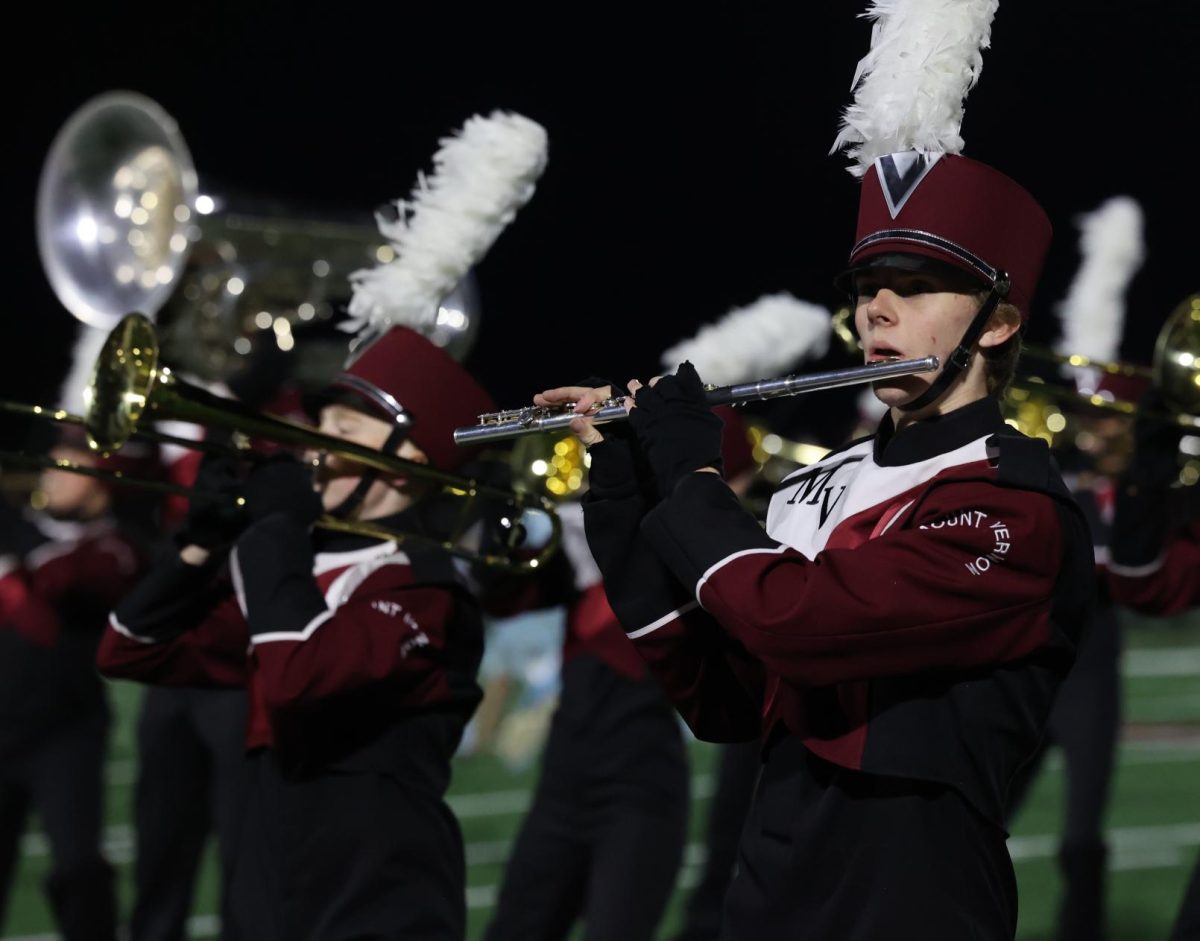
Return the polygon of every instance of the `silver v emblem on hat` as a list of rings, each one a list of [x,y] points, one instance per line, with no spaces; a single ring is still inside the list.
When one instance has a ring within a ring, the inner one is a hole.
[[[896,218],[908,200],[941,157],[942,153],[928,153],[917,151],[911,151],[881,156],[876,161],[876,172],[892,219]]]

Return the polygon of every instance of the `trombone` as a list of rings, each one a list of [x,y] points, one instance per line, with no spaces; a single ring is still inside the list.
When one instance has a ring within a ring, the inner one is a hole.
[[[1072,440],[1091,432],[1074,428],[1075,406],[1127,417],[1173,425],[1193,436],[1200,434],[1200,292],[1186,298],[1173,310],[1158,333],[1151,367],[1120,362],[1093,360],[1084,356],[1061,354],[1040,348],[1026,349],[1033,357],[1069,367],[1145,379],[1160,392],[1163,408],[1149,409],[1145,404],[1054,385],[1036,376],[1023,376],[1011,385],[1005,398],[1006,416],[1011,424],[1027,435],[1043,439],[1054,448],[1061,434]],[[1200,461],[1195,456],[1194,449],[1181,445],[1179,483],[1188,487],[1200,481]]]
[[[1036,377],[1025,377],[1012,385],[1018,404],[1032,398],[1046,398],[1089,406],[1105,411],[1175,424],[1192,433],[1200,429],[1200,292],[1184,299],[1164,322],[1156,339],[1152,363],[1149,367],[1119,362],[1101,361],[1078,355],[1060,354],[1037,347],[1022,350],[1036,358],[1072,368],[1091,369],[1110,374],[1147,379],[1161,393],[1168,410],[1150,411],[1136,403],[1053,386]]]
[[[453,534],[445,539],[392,530],[368,521],[348,521],[325,515],[314,524],[320,528],[395,541],[431,544],[455,556],[510,572],[525,573],[538,569],[556,552],[561,540],[561,522],[550,499],[519,489],[509,490],[450,473],[322,433],[310,427],[257,412],[183,382],[159,362],[158,341],[151,321],[139,313],[127,314],[110,333],[100,353],[84,395],[86,413],[80,417],[64,411],[16,403],[1,403],[5,410],[47,417],[55,421],[84,424],[90,449],[102,454],[113,453],[134,437],[250,459],[263,456],[253,451],[168,435],[142,427],[149,419],[182,421],[251,438],[323,453],[391,475],[423,479],[464,502]],[[461,541],[472,520],[471,512],[482,498],[501,501],[508,508],[498,521],[506,533],[501,552],[469,548]],[[132,478],[119,472],[25,455],[4,455],[4,462],[47,467],[104,478],[160,492],[196,496],[196,490],[164,482]],[[517,560],[526,531],[519,520],[524,512],[545,512],[553,530],[548,542],[533,557]]]

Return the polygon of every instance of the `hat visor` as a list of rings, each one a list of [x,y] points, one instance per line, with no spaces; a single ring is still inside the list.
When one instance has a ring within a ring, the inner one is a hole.
[[[841,291],[851,297],[855,296],[853,279],[856,274],[869,270],[886,269],[927,273],[936,276],[946,283],[948,289],[957,293],[972,293],[989,288],[990,284],[977,272],[930,249],[926,250],[920,246],[907,246],[905,251],[887,251],[885,242],[881,247],[885,249],[866,256],[862,255],[835,279],[835,286]]]
[[[319,422],[321,409],[334,404],[342,405],[389,422],[397,421],[398,414],[383,402],[368,394],[359,384],[351,385],[336,379],[327,386],[321,389],[303,394],[301,398],[301,406],[314,423]]]

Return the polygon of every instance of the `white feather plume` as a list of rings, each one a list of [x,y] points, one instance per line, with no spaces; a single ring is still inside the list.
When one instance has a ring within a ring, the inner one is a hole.
[[[71,364],[59,390],[58,407],[75,414],[81,414],[85,411],[84,392],[89,383],[96,361],[109,335],[107,330],[78,323]]]
[[[854,176],[862,176],[879,156],[911,150],[959,154],[964,146],[960,134],[965,96],[979,79],[982,67],[982,50],[990,46],[990,30],[999,0],[874,0],[864,17],[874,20],[870,52],[859,62],[852,84],[855,100],[844,112],[843,123],[830,153],[844,149],[855,162],[849,169]]]
[[[724,385],[771,377],[782,373],[800,361],[819,358],[827,352],[832,332],[830,312],[821,306],[802,301],[785,292],[765,296],[750,305],[730,311],[720,321],[705,326],[693,337],[676,344],[662,354],[662,365],[671,372],[683,361],[690,360],[705,382]]]
[[[1108,200],[1092,212],[1079,217],[1081,261],[1066,296],[1057,306],[1062,332],[1055,348],[1061,353],[1082,355],[1095,360],[1114,360],[1118,358],[1125,320],[1125,291],[1144,259],[1143,214],[1137,201],[1127,196],[1118,196]]]
[[[532,120],[516,113],[494,111],[488,116],[473,115],[455,135],[442,139],[433,160],[433,175],[420,174],[408,200],[396,200],[397,221],[376,217],[381,233],[390,241],[396,256],[393,261],[350,274],[353,292],[343,329],[358,333],[362,343],[398,323],[422,330],[434,326],[440,303],[480,260],[534,192],[536,182],[546,166],[548,141],[545,129]]]

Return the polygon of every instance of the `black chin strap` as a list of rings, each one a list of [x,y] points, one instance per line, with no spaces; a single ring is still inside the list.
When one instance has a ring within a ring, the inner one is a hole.
[[[340,519],[349,519],[352,513],[356,511],[362,503],[370,487],[379,479],[380,473],[377,469],[367,468],[361,475],[359,482],[351,493],[339,504],[330,511],[330,515]],[[403,442],[409,429],[407,423],[395,425],[382,447],[383,453],[390,454]]]
[[[897,406],[901,411],[910,412],[922,409],[939,399],[969,366],[979,337],[998,304],[1007,296],[1011,283],[1005,271],[997,271],[990,291],[955,349],[950,355],[941,372],[925,391],[910,402]]]

